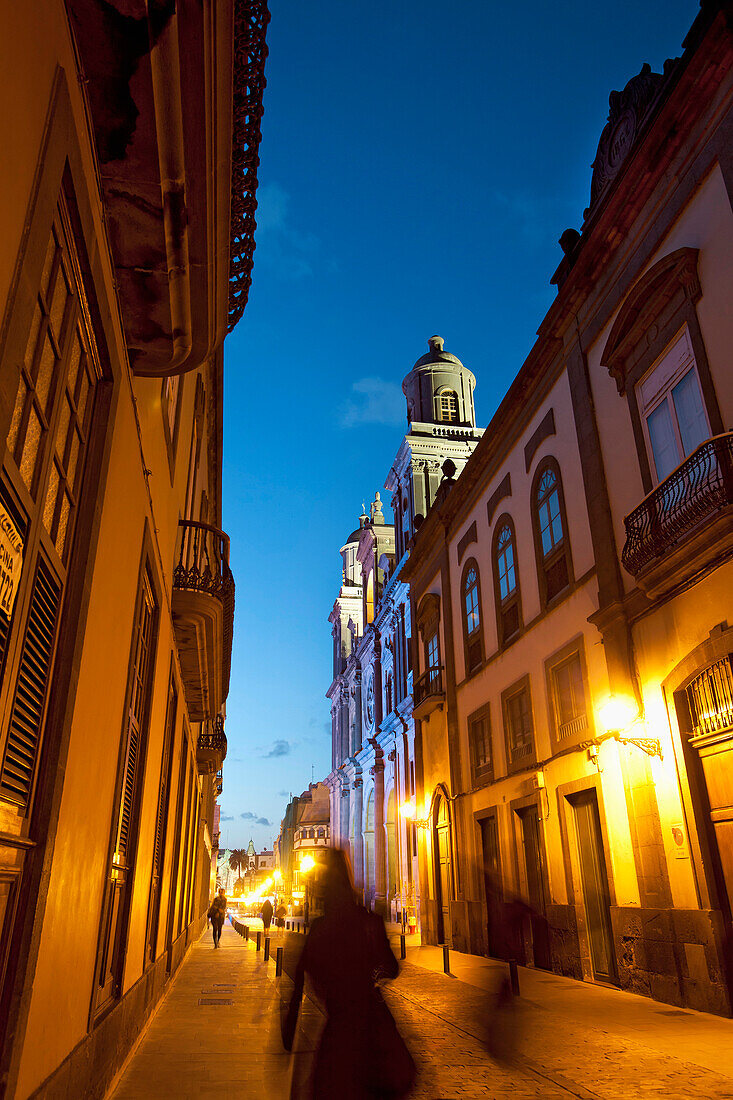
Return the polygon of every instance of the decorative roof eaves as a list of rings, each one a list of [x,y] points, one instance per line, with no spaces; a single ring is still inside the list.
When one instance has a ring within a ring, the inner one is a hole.
[[[255,243],[257,174],[263,110],[263,95],[266,82],[264,71],[268,50],[264,39],[270,16],[266,0],[234,0],[233,120],[231,198],[229,300],[227,332],[231,332],[241,318],[246,304],[251,283]]]

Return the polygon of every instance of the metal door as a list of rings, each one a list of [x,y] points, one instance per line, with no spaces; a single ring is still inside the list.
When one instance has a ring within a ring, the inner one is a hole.
[[[496,815],[480,820],[482,843],[484,882],[487,911],[487,935],[489,955],[495,957],[505,957],[505,947],[501,934],[501,907],[502,903],[501,892],[500,863],[497,821]]]

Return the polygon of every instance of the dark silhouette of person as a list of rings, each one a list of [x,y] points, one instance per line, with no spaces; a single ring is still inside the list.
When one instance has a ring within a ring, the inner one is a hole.
[[[225,891],[222,887],[208,911],[208,916],[211,921],[214,947],[218,948],[224,921],[226,916],[227,902]]]
[[[265,901],[262,907],[260,915],[263,922],[264,930],[265,934],[267,934],[269,930],[273,915],[273,907],[268,897]]]
[[[314,906],[324,913],[313,921],[294,976],[294,990],[283,1026],[283,1041],[287,1050],[292,1050],[305,975],[325,1007],[327,1018],[315,1059],[310,1090],[312,1100],[365,1100],[380,1097],[405,1097],[415,1081],[415,1065],[375,984],[377,977],[395,978],[399,967],[390,947],[382,919],[358,905],[351,883],[347,859],[340,849],[325,849],[314,872],[313,890]]]

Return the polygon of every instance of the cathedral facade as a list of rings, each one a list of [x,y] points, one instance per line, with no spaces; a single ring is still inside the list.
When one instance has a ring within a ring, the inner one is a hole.
[[[332,734],[332,770],[325,781],[331,794],[331,841],[349,852],[357,885],[367,904],[409,927],[417,927],[420,913],[416,831],[407,811],[415,796],[415,728],[413,718],[413,678],[410,665],[411,619],[409,587],[402,576],[412,538],[434,503],[461,472],[482,434],[476,427],[473,394],[476,379],[455,356],[445,351],[441,337],[430,339],[428,353],[419,359],[402,384],[407,403],[408,428],[384,485],[391,494],[394,523],[386,522],[379,492],[341,548],[342,582],[329,619],[333,638],[333,679],[327,694],[331,702]]]

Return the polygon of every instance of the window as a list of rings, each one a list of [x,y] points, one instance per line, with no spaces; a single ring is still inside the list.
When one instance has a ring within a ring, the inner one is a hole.
[[[385,696],[386,706],[385,710],[388,715],[392,712],[393,706],[393,682],[392,675],[390,672],[386,678]]]
[[[475,560],[470,560],[464,568],[462,588],[462,600],[465,662],[467,675],[479,667],[483,659],[483,642],[481,626],[480,605],[480,590],[478,568]]]
[[[493,781],[493,767],[490,720],[490,711],[488,705],[468,717],[468,733],[472,780],[474,784]]]
[[[125,708],[122,748],[117,783],[116,806],[113,821],[112,851],[107,874],[107,888],[103,907],[95,992],[95,1012],[101,1013],[120,996],[137,845],[140,792],[146,753],[148,725],[152,688],[152,673],[157,631],[157,604],[148,567],[143,572],[139,589],[132,637],[130,667]]]
[[[588,735],[590,721],[588,713],[585,664],[581,640],[567,646],[546,663],[548,690],[553,747],[558,748]]]
[[[711,435],[689,333],[686,327],[636,387],[636,395],[652,470],[656,482],[662,481],[689,455]]]
[[[495,597],[499,643],[503,646],[518,633],[521,625],[521,613],[517,572],[515,533],[510,516],[504,516],[498,521],[495,529],[493,558]]]
[[[458,423],[458,400],[456,392],[451,390],[444,390],[437,395],[437,418],[440,422],[449,423]]]
[[[436,633],[429,638],[426,647],[426,666],[428,671],[432,672],[438,670],[440,666],[439,654],[438,637]]]
[[[529,678],[525,677],[522,681],[513,686],[502,694],[502,705],[503,709],[508,770],[512,772],[520,769],[535,760],[535,752],[531,700]]]
[[[542,601],[544,606],[569,587],[572,577],[570,553],[560,472],[556,462],[550,458],[539,467],[534,481],[532,513]]]
[[[30,811],[42,742],[46,707],[67,567],[70,562],[100,370],[69,215],[63,200],[56,209],[30,318],[7,441],[10,460],[6,479],[0,487],[4,564],[0,572],[0,665],[8,654],[0,692],[0,712],[8,716],[1,758],[0,797],[22,808],[22,818]]]
[[[325,837],[325,832],[324,828],[320,827],[317,834],[318,838],[322,838]]]

